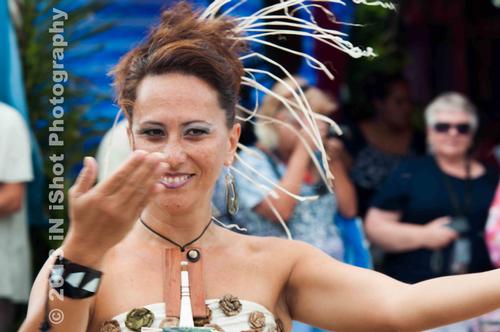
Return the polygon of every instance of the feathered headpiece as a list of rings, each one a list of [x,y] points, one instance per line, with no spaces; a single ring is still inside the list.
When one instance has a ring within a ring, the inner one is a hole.
[[[294,35],[313,39],[346,53],[355,58],[376,56],[373,49],[369,47],[363,49],[354,45],[346,39],[347,35],[337,30],[321,28],[314,17],[312,9],[320,10],[333,22],[337,23],[334,15],[328,7],[329,4],[346,4],[340,0],[282,0],[278,3],[261,9],[249,16],[243,17],[235,17],[237,24],[235,30],[235,40],[242,40],[250,44],[255,43],[278,49],[302,57],[309,66],[326,74],[331,79],[335,78],[332,72],[321,62],[309,54],[267,41],[265,37],[277,35]],[[329,125],[340,135],[341,131],[337,124],[327,116],[313,112],[303,91],[301,85],[291,73],[279,63],[279,59],[272,59],[258,52],[251,52],[239,58],[243,61],[253,58],[257,58],[281,70],[283,79],[268,71],[258,68],[244,67],[245,74],[242,78],[242,85],[264,93],[278,100],[289,111],[292,116],[312,139],[314,146],[308,146],[305,140],[293,126],[277,119],[260,113],[258,102],[252,110],[239,105],[239,109],[244,116],[236,116],[241,121],[247,121],[257,126],[273,123],[286,127],[295,132],[307,149],[320,175],[328,189],[332,192],[331,180],[335,179],[328,166],[328,157],[324,147],[316,121],[324,121]],[[251,174],[259,177],[269,186],[263,186],[247,174],[236,168],[231,168],[237,173],[261,189],[276,195],[274,188],[300,201],[316,199],[318,196],[299,196],[288,191],[277,183],[267,178],[242,159],[237,156],[241,165],[249,170]],[[221,12],[223,16],[230,15],[232,11],[246,1],[216,0],[201,14],[200,19],[208,19],[216,17],[224,5],[235,3],[228,10]],[[291,98],[286,98],[267,88],[256,79],[257,74],[265,75],[286,88]],[[395,10],[394,3],[381,1],[351,0],[355,3],[380,7]],[[268,202],[290,238],[291,236],[283,220],[270,201]],[[315,157],[313,150],[320,150],[321,161]],[[240,149],[252,153],[244,144],[239,144]],[[301,10],[306,13],[305,18],[296,14]]]
[[[243,42],[249,45],[258,44],[277,49],[302,57],[309,66],[327,75],[332,80],[334,76],[328,67],[312,56],[304,52],[271,42],[266,37],[279,35],[284,36],[298,36],[310,38],[346,53],[355,58],[376,56],[371,47],[362,48],[355,46],[346,39],[347,35],[341,31],[320,27],[314,18],[313,10],[323,12],[330,21],[337,23],[334,13],[328,8],[330,4],[347,5],[341,0],[281,0],[277,3],[258,10],[251,15],[243,17],[230,17],[231,13],[247,0],[214,0],[199,16],[198,20],[208,20],[225,17],[234,21],[234,33],[227,37],[234,39],[235,45]],[[280,64],[279,60],[251,50],[239,58],[244,63],[250,59],[257,59],[277,68],[282,72],[281,78],[274,74],[261,68],[245,67],[241,85],[251,88],[257,93],[261,92],[278,100],[298,123],[313,144],[309,146],[296,128],[271,116],[260,113],[258,101],[251,110],[239,105],[240,114],[236,119],[258,125],[268,125],[272,123],[286,127],[293,131],[306,147],[317,169],[327,188],[332,192],[332,182],[333,178],[328,165],[328,157],[323,145],[317,121],[325,122],[341,135],[340,127],[327,116],[313,112],[300,84],[295,77]],[[276,189],[300,201],[316,199],[318,196],[305,196],[295,195],[264,175],[236,155],[242,166],[246,168],[252,175],[233,167],[234,171],[253,183],[259,188],[276,197]],[[288,98],[268,88],[257,79],[258,76],[269,78],[285,87]],[[384,1],[352,0],[353,3],[380,7],[395,10],[394,4]],[[268,200],[268,202],[290,237],[288,230],[280,215]],[[246,146],[239,144],[240,149],[251,152]],[[254,180],[255,176],[259,177],[266,186]],[[321,152],[319,160],[315,156],[314,150]],[[306,15],[298,15],[299,11],[303,11]],[[223,7],[228,9],[222,12]]]

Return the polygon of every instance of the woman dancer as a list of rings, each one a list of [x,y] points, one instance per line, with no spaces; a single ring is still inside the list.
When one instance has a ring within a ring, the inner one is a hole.
[[[500,271],[434,280],[411,286],[377,273],[343,264],[305,243],[275,238],[245,236],[221,228],[211,222],[211,193],[221,168],[232,164],[241,127],[233,121],[243,68],[238,56],[241,49],[233,21],[193,12],[187,5],[182,4],[163,13],[161,23],[144,42],[125,56],[115,70],[118,101],[129,117],[129,138],[134,153],[111,177],[94,186],[98,166],[92,158],[86,158],[84,168],[70,192],[70,229],[62,247],[49,258],[34,284],[26,320],[21,328],[22,332],[41,329],[56,331],[139,331],[157,327],[207,325],[215,329],[228,331],[257,330],[289,330],[292,319],[331,330],[358,331],[415,331],[460,320],[492,310],[500,306]],[[186,299],[188,280],[192,296]]]

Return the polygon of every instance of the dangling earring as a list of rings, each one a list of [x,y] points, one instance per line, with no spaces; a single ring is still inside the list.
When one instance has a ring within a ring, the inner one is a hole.
[[[225,183],[226,181],[226,208],[228,213],[232,216],[236,215],[238,211],[239,207],[238,199],[235,184],[235,179],[232,173],[231,172],[230,168],[226,168]]]

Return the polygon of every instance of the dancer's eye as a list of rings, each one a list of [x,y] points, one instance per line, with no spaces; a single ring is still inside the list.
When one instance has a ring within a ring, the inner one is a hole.
[[[146,136],[155,138],[164,136],[164,131],[163,129],[155,128],[147,128],[140,130],[139,134]]]
[[[201,128],[190,128],[186,129],[185,134],[186,136],[197,137],[198,137],[209,134],[210,132],[211,131],[207,128],[203,128],[199,127]]]
[[[184,136],[190,137],[193,138],[198,138],[209,134],[213,131],[209,128],[204,126],[197,126],[195,127],[186,127],[184,130]]]

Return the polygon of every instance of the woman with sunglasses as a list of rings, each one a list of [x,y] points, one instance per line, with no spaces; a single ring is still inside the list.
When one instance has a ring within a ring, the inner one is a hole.
[[[430,156],[406,160],[389,177],[384,186],[374,199],[367,215],[366,226],[368,235],[372,242],[380,246],[388,253],[383,268],[385,273],[404,282],[415,283],[431,278],[444,275],[484,271],[492,268],[485,245],[483,234],[489,205],[493,197],[497,180],[496,174],[471,158],[471,149],[475,132],[478,126],[478,118],[475,108],[468,99],[457,93],[445,93],[436,98],[426,109],[425,116]]]

